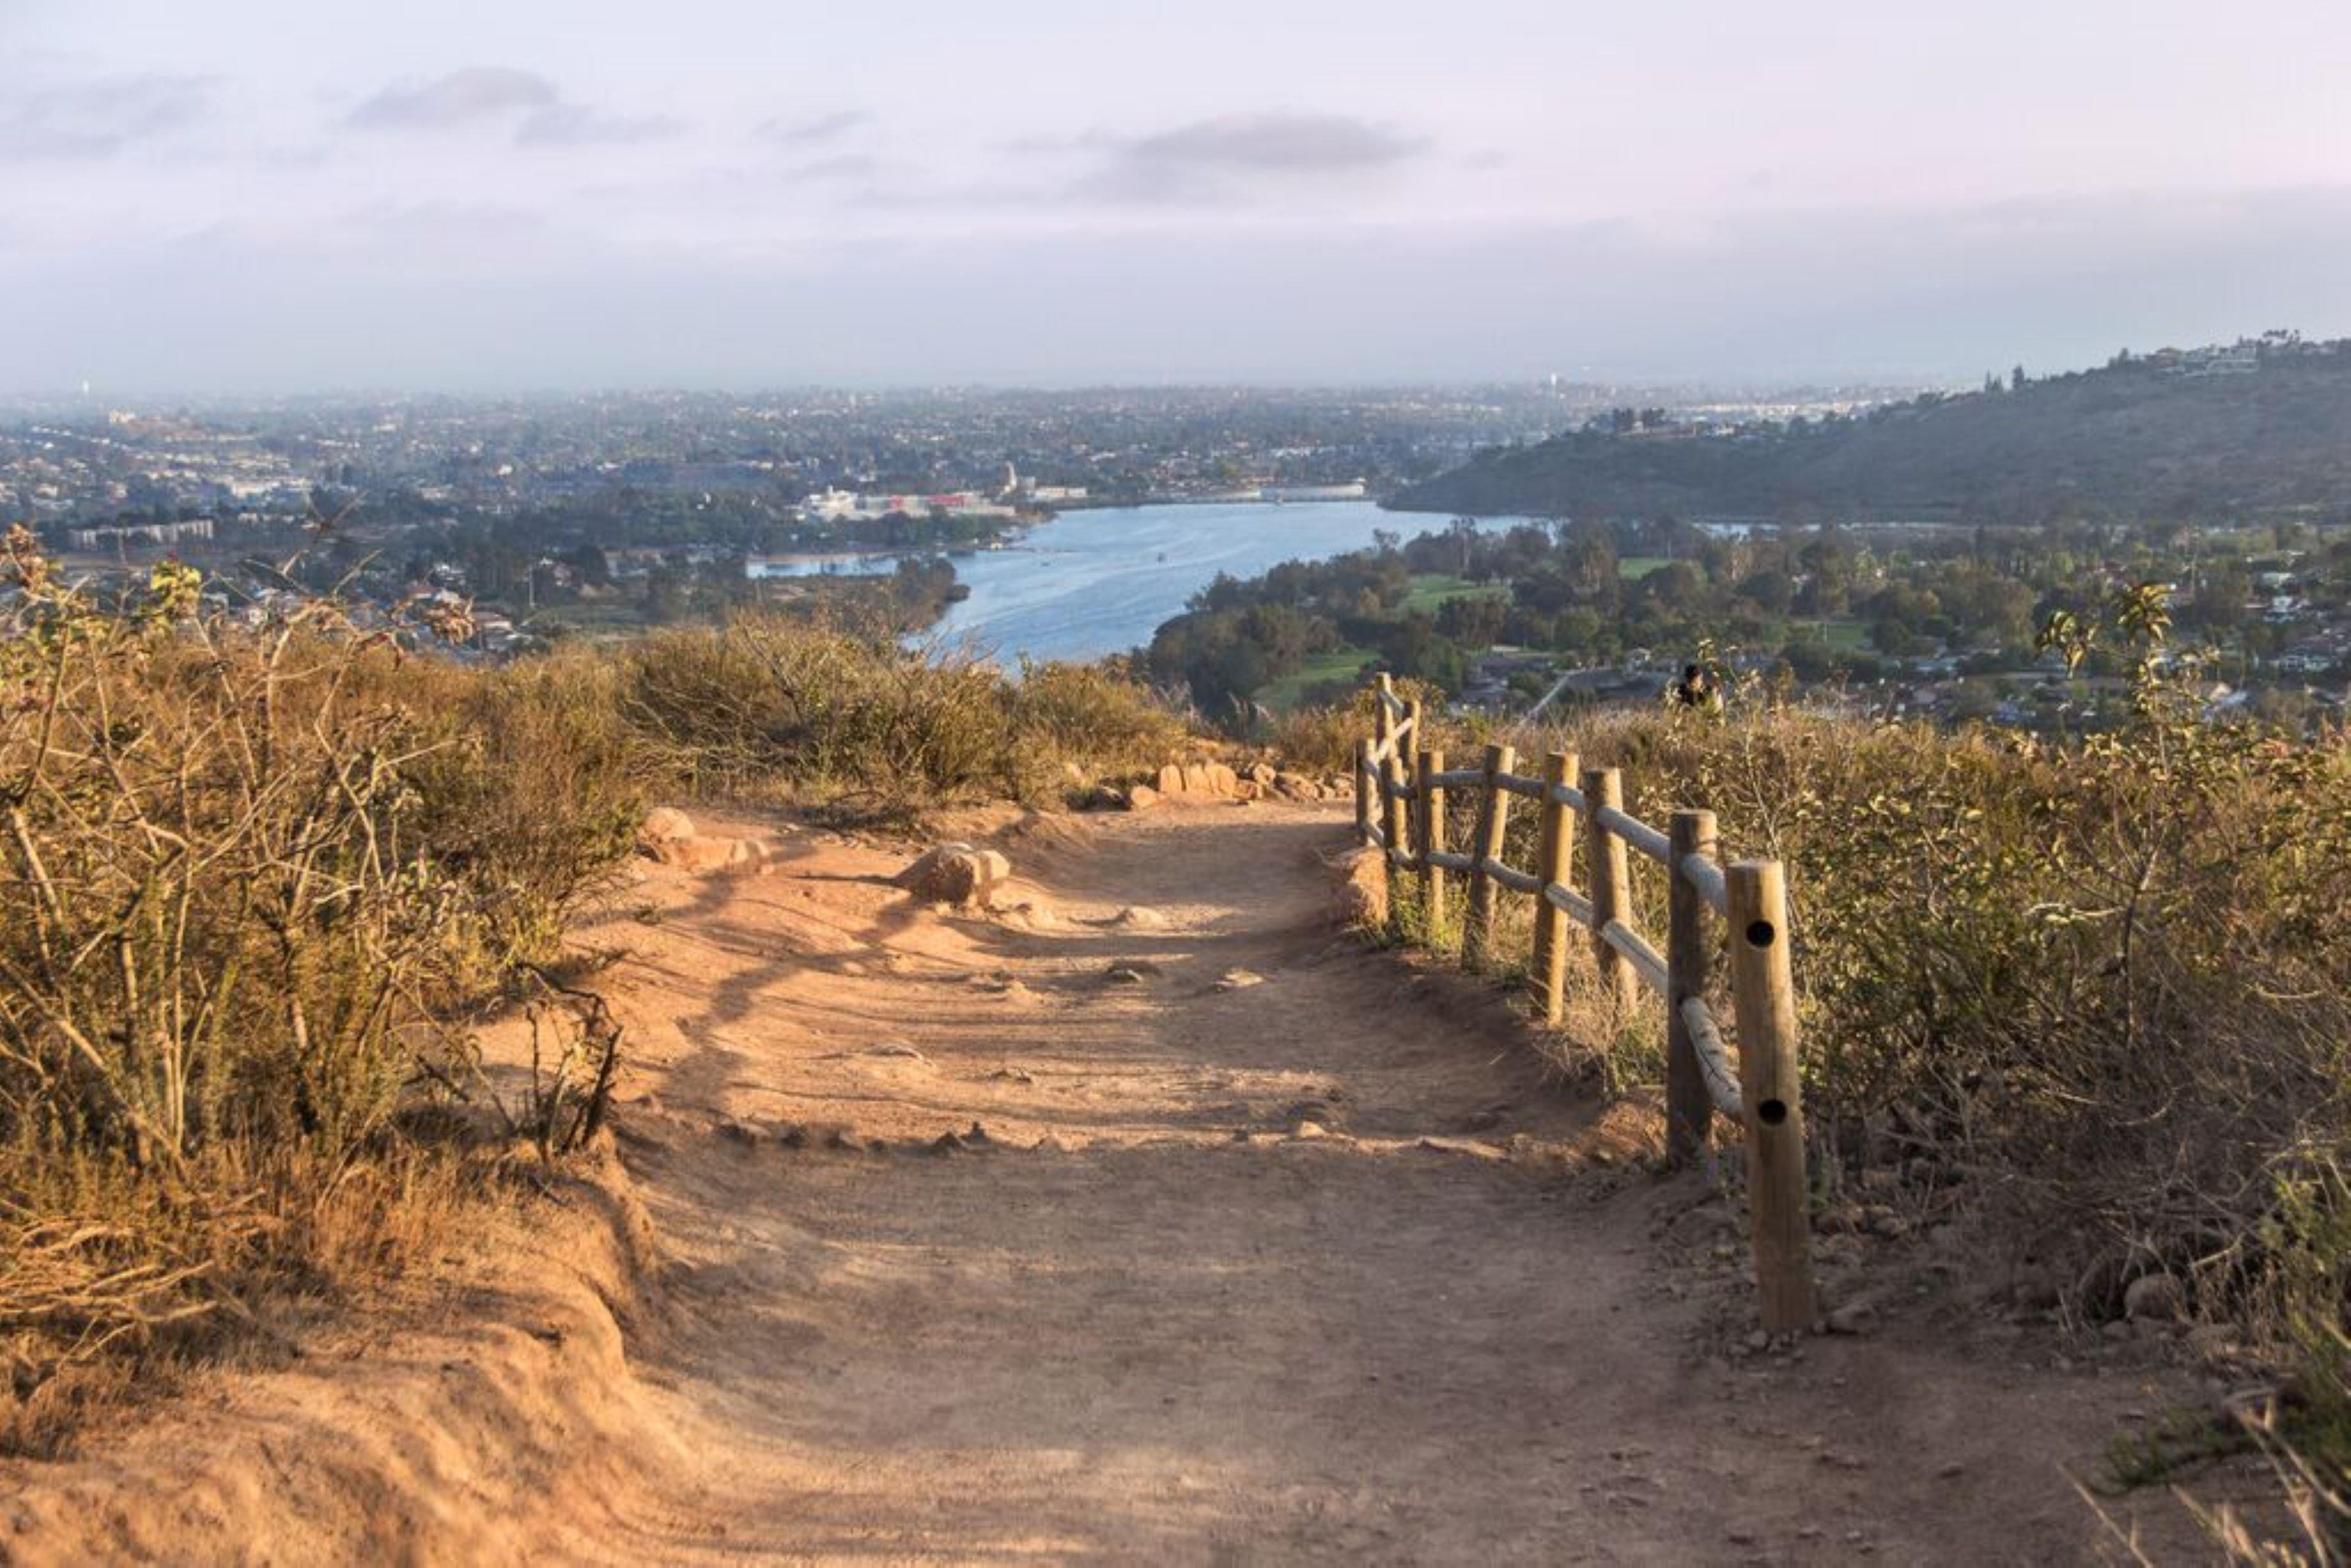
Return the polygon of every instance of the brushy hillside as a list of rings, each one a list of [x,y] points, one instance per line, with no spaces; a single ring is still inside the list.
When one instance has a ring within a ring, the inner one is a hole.
[[[2267,358],[2253,374],[2185,376],[2147,359],[1959,397],[1928,397],[1854,417],[1722,437],[1575,431],[1527,447],[1497,450],[1399,496],[1395,505],[1421,511],[1593,517],[1765,516],[1792,520],[1879,517],[2017,524],[2090,517],[2144,520],[2339,509],[2351,489],[2351,454],[2341,436],[2351,425],[2351,342]]]
[[[926,805],[1000,798],[1044,803],[1061,797],[1076,779],[1143,773],[1162,764],[1186,738],[1186,724],[1155,695],[1113,667],[1052,664],[1027,665],[1017,682],[995,666],[949,650],[906,650],[893,640],[772,612],[742,615],[720,626],[664,632],[632,646],[623,657],[618,694],[621,713],[665,771],[698,791],[776,796],[834,815],[904,821]]]
[[[493,671],[422,656],[319,601],[256,628],[207,607],[194,572],[166,564],[131,602],[99,605],[60,581],[20,529],[0,553],[0,1449],[49,1452],[68,1439],[83,1406],[258,1322],[277,1295],[363,1287],[400,1269],[460,1207],[594,1136],[621,1041],[609,1015],[560,946],[567,914],[630,851],[647,800],[716,789],[900,821],[932,804],[1008,793],[1042,799],[1094,775],[1155,768],[1185,738],[1182,721],[1112,671],[1044,665],[1018,684],[984,666],[927,660],[893,640],[768,617],[658,637],[613,660],[582,651]],[[471,1027],[516,1005],[529,1009],[549,1050],[528,1082],[492,1093]]]
[[[2193,693],[2168,685],[2144,662],[2135,724],[2067,746],[2003,733],[1823,717],[1772,706],[1759,689],[1740,693],[1724,716],[1686,710],[1616,713],[1564,729],[1494,733],[1479,723],[1431,727],[1456,767],[1490,738],[1623,768],[1630,810],[1656,824],[1682,806],[1714,810],[1727,853],[1776,856],[1790,868],[1806,1088],[1821,1214],[1892,1205],[1914,1228],[1956,1226],[1976,1279],[2007,1310],[2048,1310],[2087,1324],[2120,1319],[2130,1283],[2158,1272],[2178,1281],[2188,1312],[2294,1375],[2283,1430],[2339,1497],[2351,1469],[2351,741],[2339,730],[2310,739],[2202,722]],[[1620,1084],[1661,1081],[1662,1019],[1614,1018],[1591,998],[1572,1015],[1562,1060]],[[1370,724],[1363,703],[1343,716],[1297,716],[1285,736],[1299,760],[1326,766]],[[1635,902],[1649,930],[1664,929],[1662,873],[1635,857]],[[1531,862],[1534,814],[1519,814],[1507,858]],[[1451,842],[1470,841],[1467,815],[1451,823]],[[2139,622],[2142,653],[2161,623]]]

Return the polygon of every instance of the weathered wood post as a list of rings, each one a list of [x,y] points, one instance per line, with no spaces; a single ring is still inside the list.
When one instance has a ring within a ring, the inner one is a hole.
[[[1354,751],[1353,778],[1355,799],[1355,826],[1357,843],[1364,845],[1370,844],[1372,820],[1369,772],[1369,758],[1373,742],[1358,737]]]
[[[1582,772],[1582,791],[1585,799],[1584,824],[1593,909],[1593,944],[1604,997],[1619,1010],[1632,1007],[1637,979],[1626,960],[1606,941],[1604,932],[1609,922],[1625,919],[1630,909],[1629,872],[1626,846],[1601,820],[1603,809],[1621,811],[1623,800],[1621,773],[1615,768],[1593,768]]]
[[[1388,877],[1391,893],[1389,903],[1389,928],[1392,936],[1403,930],[1402,899],[1395,895],[1404,882],[1398,872],[1413,865],[1407,788],[1408,769],[1404,749],[1409,737],[1416,735],[1419,703],[1410,705],[1406,726],[1390,728],[1390,753],[1382,762],[1383,827],[1387,844]]]
[[[1745,1126],[1751,1234],[1763,1328],[1773,1334],[1808,1330],[1814,1317],[1795,1009],[1782,867],[1773,861],[1741,861],[1727,868],[1730,962]]]
[[[1570,806],[1553,798],[1553,791],[1573,782],[1577,773],[1576,753],[1560,751],[1548,754],[1543,773],[1545,790],[1541,802],[1537,873],[1545,884],[1569,884],[1575,833]],[[1558,1025],[1563,1014],[1566,955],[1568,946],[1567,915],[1539,890],[1536,900],[1532,967],[1541,992],[1546,1024]]]
[[[1485,869],[1489,861],[1500,858],[1506,835],[1509,795],[1498,784],[1498,775],[1510,771],[1515,759],[1515,750],[1508,745],[1491,744],[1486,749],[1468,906],[1465,917],[1462,956],[1463,966],[1474,971],[1482,966],[1489,951],[1499,887]]]
[[[1684,1000],[1705,996],[1712,951],[1707,938],[1707,908],[1704,894],[1681,870],[1687,858],[1695,855],[1711,859],[1717,852],[1717,823],[1712,811],[1676,810],[1670,821],[1667,1015],[1668,1027],[1667,1074],[1667,1156],[1673,1164],[1686,1163],[1705,1149],[1713,1107],[1690,1031],[1682,1011]]]
[[[1445,768],[1444,752],[1423,748],[1416,754],[1416,789],[1415,805],[1419,822],[1418,847],[1424,925],[1429,947],[1435,948],[1445,922],[1447,888],[1444,870],[1433,863],[1433,857],[1445,852],[1446,831],[1444,790],[1434,780]]]

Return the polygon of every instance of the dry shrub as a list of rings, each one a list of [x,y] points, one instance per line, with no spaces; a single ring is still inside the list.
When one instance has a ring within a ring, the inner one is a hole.
[[[1137,775],[1158,767],[1178,750],[1188,737],[1186,725],[1163,697],[1130,675],[1118,660],[1091,666],[1066,663],[1024,664],[1019,682],[1008,696],[1017,745],[1045,767],[1058,770],[1063,762],[1112,777]]]
[[[1562,729],[1514,733],[1525,772],[1552,748],[1622,771],[1630,811],[1661,828],[1677,807],[1715,810],[1726,856],[1772,855],[1788,865],[1813,1166],[1822,1188],[1895,1184],[1923,1209],[1980,1216],[2032,1271],[2062,1283],[2071,1312],[2094,1320],[2117,1316],[2131,1280],[2161,1270],[2185,1281],[2193,1312],[2237,1326],[2297,1374],[2298,1394],[2258,1436],[2294,1479],[2310,1527],[2346,1557],[2343,1500],[2351,1494],[2351,746],[2339,730],[2307,740],[2206,720],[2191,689],[2158,676],[2143,667],[2133,724],[2072,742],[1806,715],[1747,696],[1730,715],[1617,711]],[[1592,988],[1583,933],[1571,932],[1568,1061],[1604,1052],[1617,1082],[1654,1079],[1661,1068],[1646,992],[1632,1029]],[[1368,701],[1300,722],[1306,745],[1345,758],[1370,727]],[[1631,858],[1636,924],[1661,936],[1667,900],[1661,868]],[[1531,867],[1535,813],[1514,806],[1504,859]],[[1468,842],[1475,798],[1457,791],[1447,816],[1452,847]],[[1528,940],[1506,924],[1493,970],[1507,977]]]
[[[832,804],[860,814],[897,816],[925,801],[968,800],[1008,792],[1016,782],[1001,678],[989,667],[960,655],[925,656],[882,638],[766,612],[743,615],[722,626],[659,633],[630,650],[623,679],[623,711],[674,770],[699,789],[734,793],[781,783],[812,804]]]
[[[2351,1049],[2351,944],[2337,917],[2351,903],[2351,757],[2338,737],[2305,746],[2158,713],[2134,730],[2062,747],[1997,736],[1759,713],[1729,725],[1646,716],[1579,734],[1587,759],[1625,766],[1635,809],[1656,821],[1676,803],[1713,808],[1731,850],[1774,854],[1790,864],[1798,978],[1806,1007],[1806,1070],[1816,1124],[1844,1169],[1927,1160],[1939,1177],[1968,1171],[2034,1229],[2030,1239],[2082,1265],[2094,1314],[2111,1310],[2129,1276],[2160,1267],[2201,1276],[2223,1299],[2237,1288],[2259,1225],[2276,1211],[2280,1179],[2343,1147],[2351,1127],[2344,1070]]]
[[[166,565],[135,601],[104,608],[59,585],[20,533],[0,564],[14,593],[0,636],[0,1323],[11,1372],[0,1422],[16,1423],[57,1374],[106,1353],[163,1350],[245,1311],[254,1279],[331,1263],[346,1228],[318,1223],[408,1144],[395,1120],[424,1082],[465,1090],[470,1053],[447,1021],[455,1010],[501,989],[517,962],[547,953],[566,904],[627,841],[635,807],[614,733],[555,695],[564,674],[493,676],[408,660],[387,634],[357,632],[329,605],[310,604],[256,631],[202,611],[194,573]]]
[[[1030,669],[1033,692],[965,652],[906,647],[894,640],[798,618],[755,612],[719,626],[664,632],[632,648],[622,676],[622,711],[656,757],[693,788],[726,793],[784,790],[801,803],[862,819],[905,819],[928,807],[996,798],[1036,800],[1059,788],[1061,760],[1110,769],[1139,769],[1159,761],[1182,737],[1181,724],[1144,689],[1112,672],[1055,664]]]

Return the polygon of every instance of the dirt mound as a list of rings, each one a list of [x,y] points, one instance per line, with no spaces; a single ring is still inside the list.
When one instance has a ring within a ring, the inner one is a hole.
[[[646,1285],[654,1249],[650,1220],[610,1146],[537,1198],[451,1239],[453,1250],[431,1281],[411,1286],[364,1320],[349,1316],[251,1364],[214,1370],[147,1417],[90,1434],[84,1458],[42,1466],[0,1462],[0,1560],[26,1568],[105,1562],[519,1562],[548,1556],[587,1557],[625,1521],[647,1445],[684,1463],[630,1373],[629,1335],[646,1324]]]

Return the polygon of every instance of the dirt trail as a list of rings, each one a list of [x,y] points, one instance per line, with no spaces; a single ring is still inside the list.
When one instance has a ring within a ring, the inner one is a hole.
[[[391,1531],[410,1555],[429,1559],[1370,1561],[2075,1563],[2092,1556],[2100,1529],[2060,1467],[2086,1472],[2138,1391],[2121,1379],[2011,1375],[1938,1345],[1932,1330],[1809,1342],[1801,1359],[1730,1354],[1720,1299],[1675,1275],[1653,1236],[1659,1209],[1706,1214],[1698,1186],[1632,1176],[1600,1193],[1591,1160],[1634,1137],[1546,1084],[1515,1020],[1490,989],[1416,971],[1332,932],[1319,859],[1344,838],[1331,812],[1262,805],[1033,824],[1006,840],[1036,909],[987,919],[922,907],[883,881],[904,856],[794,834],[774,871],[743,879],[656,873],[585,937],[631,950],[608,974],[632,1032],[619,1152],[660,1240],[660,1283],[625,1339],[553,1313],[548,1344],[455,1352],[542,1443],[492,1477],[499,1421],[441,1460],[402,1448],[395,1383],[269,1449],[297,1509],[360,1484],[315,1448],[356,1423],[407,1468],[319,1539],[345,1548]],[[532,1389],[569,1354],[600,1389],[552,1412]],[[259,1516],[250,1498],[195,1516],[233,1534]],[[2169,1511],[2147,1503],[2158,1540],[2188,1550]],[[305,1539],[286,1532],[260,1558],[301,1559]]]

